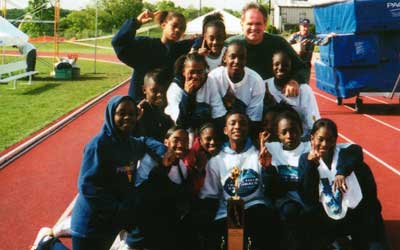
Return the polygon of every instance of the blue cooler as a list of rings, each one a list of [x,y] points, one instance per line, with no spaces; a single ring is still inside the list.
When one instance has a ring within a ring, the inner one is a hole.
[[[355,33],[377,31],[400,30],[400,2],[392,0],[350,0],[348,1],[335,3],[326,5],[314,6],[314,14],[316,29],[317,33],[325,34],[333,32],[338,33]]]

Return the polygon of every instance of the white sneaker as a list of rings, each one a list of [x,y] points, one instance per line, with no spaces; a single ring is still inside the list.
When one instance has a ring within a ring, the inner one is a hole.
[[[70,237],[71,235],[71,216],[66,216],[61,222],[57,224],[53,227],[53,233],[55,237]]]
[[[53,236],[53,232],[51,228],[47,227],[42,227],[39,231],[35,239],[33,246],[32,245],[31,250],[36,250],[37,247],[40,241],[43,239],[43,243],[44,242],[52,238]]]

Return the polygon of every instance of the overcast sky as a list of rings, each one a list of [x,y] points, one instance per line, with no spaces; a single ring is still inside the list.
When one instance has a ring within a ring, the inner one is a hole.
[[[72,9],[74,10],[83,8],[87,6],[88,4],[93,3],[96,1],[94,0],[60,0],[60,2],[61,8],[66,9]],[[28,0],[6,0],[7,7],[8,9],[15,8],[23,8],[27,7],[28,3]],[[51,0],[52,3],[56,2],[53,0]]]

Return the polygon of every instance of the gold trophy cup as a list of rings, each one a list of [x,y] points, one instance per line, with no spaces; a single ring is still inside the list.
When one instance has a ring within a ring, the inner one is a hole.
[[[244,202],[238,194],[239,184],[238,178],[241,171],[238,167],[234,167],[231,172],[231,177],[234,182],[234,196],[228,199],[227,214],[227,223],[228,227],[227,242],[227,250],[244,250]]]

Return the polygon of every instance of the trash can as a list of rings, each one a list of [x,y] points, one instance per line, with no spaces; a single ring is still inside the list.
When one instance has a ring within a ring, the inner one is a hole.
[[[56,67],[55,72],[55,79],[60,80],[68,80],[72,79],[72,68],[66,69],[68,68],[62,69],[57,69]]]
[[[61,62],[57,63],[54,72],[55,70],[55,79],[62,80],[68,80],[72,79],[72,72],[73,72],[71,63],[66,62]]]
[[[72,78],[75,79],[79,79],[80,75],[80,68],[76,66],[73,66],[72,69]]]

